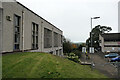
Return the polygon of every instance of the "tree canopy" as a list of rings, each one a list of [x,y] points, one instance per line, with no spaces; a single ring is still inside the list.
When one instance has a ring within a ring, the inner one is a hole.
[[[95,29],[94,27],[90,33],[90,37],[86,40],[86,45],[89,47],[91,43],[91,39],[90,41],[91,37],[91,33],[92,35],[92,41],[93,47],[97,49],[98,47],[99,49],[99,34],[103,34],[107,32],[109,32],[113,29],[111,27],[98,25],[96,27],[95,25]]]
[[[68,39],[67,40],[64,36],[63,41],[63,52],[66,53],[70,53],[72,49],[71,41]]]

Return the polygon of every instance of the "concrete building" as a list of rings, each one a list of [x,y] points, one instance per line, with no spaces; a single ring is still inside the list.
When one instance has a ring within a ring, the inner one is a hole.
[[[106,34],[99,35],[99,37],[101,49],[102,52],[108,52],[106,51],[115,52],[120,52],[120,33],[104,33]]]
[[[20,3],[18,2],[0,2],[0,49],[2,53],[7,52],[22,51],[31,50],[35,50],[41,52],[47,52],[53,54],[62,55],[63,51],[62,42],[62,38],[63,32],[52,24],[35,13]]]

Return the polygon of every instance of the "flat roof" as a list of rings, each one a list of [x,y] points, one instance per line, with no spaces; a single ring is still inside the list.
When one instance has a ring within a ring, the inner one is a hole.
[[[20,2],[16,1],[17,3],[25,8],[37,16],[49,23],[49,24],[53,26],[62,32],[64,32],[52,24],[48,21],[43,18],[31,10],[22,4]]]
[[[101,35],[104,39],[106,41],[120,41],[120,33],[103,33],[105,34],[101,34]]]

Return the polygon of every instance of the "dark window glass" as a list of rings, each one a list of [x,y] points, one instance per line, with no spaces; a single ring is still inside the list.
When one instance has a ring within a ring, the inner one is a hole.
[[[120,45],[104,45],[104,47],[120,47]]]
[[[48,29],[44,28],[44,48],[51,48],[52,46],[52,31]]]
[[[15,50],[19,50],[20,42],[20,17],[16,15],[15,14],[14,25],[15,23],[14,30],[14,48]]]
[[[34,23],[32,23],[32,48],[34,49],[38,49],[38,30],[39,32],[38,28],[38,24]]]
[[[15,49],[19,49],[19,44],[15,44]]]

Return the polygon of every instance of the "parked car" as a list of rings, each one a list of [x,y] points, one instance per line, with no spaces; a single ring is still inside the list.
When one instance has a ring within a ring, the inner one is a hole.
[[[120,62],[120,56],[113,58],[109,61],[112,62]]]
[[[109,51],[104,52],[107,54],[108,54],[111,52]]]
[[[118,56],[120,56],[116,53],[110,53],[106,55],[105,54],[105,58],[114,58]]]

